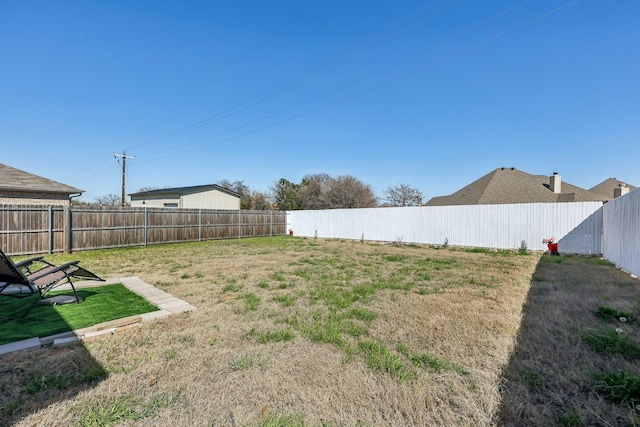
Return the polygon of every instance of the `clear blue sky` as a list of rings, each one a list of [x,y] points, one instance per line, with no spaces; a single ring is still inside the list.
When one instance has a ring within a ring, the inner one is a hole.
[[[640,187],[640,0],[502,0],[392,1],[366,0],[68,1],[0,0],[0,162],[85,190],[82,201],[121,192],[121,169],[112,152],[137,156],[127,161],[127,194],[145,187],[162,188],[216,183],[223,179],[242,180],[254,190],[265,191],[281,176],[298,183],[305,174],[352,175],[371,186],[379,197],[387,186],[403,183],[420,189],[426,198],[449,194],[498,167],[514,167],[532,174],[560,173],[565,181],[587,189],[612,176]]]

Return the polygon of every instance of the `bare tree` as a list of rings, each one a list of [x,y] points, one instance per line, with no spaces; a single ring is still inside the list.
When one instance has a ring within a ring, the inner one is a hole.
[[[329,190],[333,180],[328,174],[322,173],[321,174],[307,175],[304,177],[298,189],[297,196],[298,203],[301,209],[314,210],[325,209],[329,208],[329,204],[327,197]]]
[[[159,187],[143,186],[145,187],[141,187],[138,191],[139,193],[142,192],[146,192],[155,190],[159,190],[161,188]]]
[[[96,203],[101,206],[107,206],[112,207],[121,205],[121,196],[119,196],[115,194],[107,194],[109,195],[100,196],[95,199]]]
[[[237,193],[241,196],[241,209],[247,209],[245,210],[254,209],[250,206],[252,205],[251,195],[252,193],[248,185],[247,185],[242,181],[237,180],[232,182],[226,179],[222,179],[224,180],[219,181],[217,185]]]
[[[423,197],[422,192],[405,184],[401,183],[395,186],[389,186],[384,192],[385,198],[390,205],[398,207],[409,206],[421,206]]]
[[[269,196],[265,193],[257,191],[252,191],[251,194],[244,200],[246,201],[244,209],[251,210],[269,210],[273,209],[273,205],[269,199]]]

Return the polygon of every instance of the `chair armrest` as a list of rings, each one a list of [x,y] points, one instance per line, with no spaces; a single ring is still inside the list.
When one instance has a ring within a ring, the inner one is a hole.
[[[39,257],[35,257],[23,260],[19,262],[14,263],[14,264],[17,268],[21,268],[23,267],[28,268],[28,266],[36,262],[38,262],[42,261],[44,257],[42,256],[37,256]]]
[[[32,283],[42,278],[57,272],[59,271],[63,271],[67,269],[71,266],[75,266],[81,261],[77,260],[56,266],[52,266],[53,268],[47,270],[46,272],[38,274],[40,272],[38,271],[30,275],[26,278]]]

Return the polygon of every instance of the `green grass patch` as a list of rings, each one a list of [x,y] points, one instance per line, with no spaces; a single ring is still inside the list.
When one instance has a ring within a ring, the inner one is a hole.
[[[640,346],[631,337],[620,330],[609,328],[603,328],[596,330],[587,330],[582,332],[582,338],[594,348],[597,352],[605,354],[618,354],[633,359],[640,358]]]
[[[151,312],[159,309],[135,293],[130,291],[122,283],[92,288],[78,289],[78,296],[82,299],[80,304],[75,303],[55,306],[36,304],[26,317],[21,319],[0,321],[0,345],[35,337],[43,337],[79,329],[121,318]],[[38,298],[37,294],[24,298],[16,298],[6,297],[0,298],[0,312],[7,317],[20,316]],[[72,291],[50,292],[51,295],[73,295]]]
[[[635,320],[634,313],[630,312],[621,312],[614,308],[606,306],[598,306],[595,315],[606,321],[611,322],[615,320],[623,322],[631,322]]]
[[[233,359],[229,361],[229,366],[232,371],[241,371],[251,369],[254,365],[254,361],[251,357],[247,356],[242,356]]]
[[[358,342],[358,347],[364,354],[366,359],[366,363],[373,369],[377,371],[386,372],[390,374],[401,381],[411,380],[416,378],[416,373],[404,365],[398,356],[392,352],[381,342],[372,340],[364,340]]]
[[[289,329],[280,329],[272,331],[259,332],[252,328],[248,335],[257,337],[257,342],[264,344],[270,342],[280,342],[292,340],[296,335]]]
[[[609,400],[615,403],[621,403],[628,404],[635,408],[640,402],[640,378],[621,370],[616,373],[612,372],[600,373],[598,372],[593,375],[596,381],[595,388]]]
[[[252,293],[248,293],[243,296],[243,298],[245,305],[245,309],[248,311],[256,311],[258,308],[260,304],[260,298],[256,295]]]
[[[125,395],[112,399],[105,400],[97,399],[87,407],[82,409],[82,413],[78,421],[78,425],[82,427],[88,427],[109,426],[128,421],[138,421],[149,418],[154,418],[158,416],[161,409],[171,406],[180,398],[180,392],[172,394],[154,394],[147,401],[132,395]]]
[[[290,307],[294,305],[297,299],[297,297],[288,295],[277,295],[272,298],[272,300],[278,302],[284,307]]]
[[[284,426],[291,427],[305,427],[304,415],[294,413],[292,414],[267,413],[265,417],[261,419],[258,425],[260,427],[280,427]]]
[[[435,372],[448,371],[453,371],[463,376],[469,375],[468,371],[462,367],[454,363],[443,360],[427,353],[411,353],[408,347],[403,342],[398,342],[395,349],[401,354],[408,358],[411,363],[417,368],[427,368]]]

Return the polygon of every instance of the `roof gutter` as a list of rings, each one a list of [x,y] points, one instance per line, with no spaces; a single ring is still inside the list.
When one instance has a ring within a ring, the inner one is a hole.
[[[70,200],[76,197],[79,197],[84,193],[82,192],[81,192],[77,194],[71,194],[69,195],[69,199],[70,203],[72,200]]]

